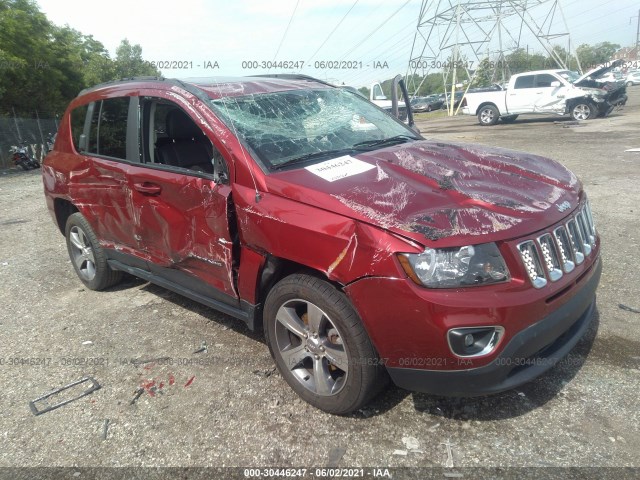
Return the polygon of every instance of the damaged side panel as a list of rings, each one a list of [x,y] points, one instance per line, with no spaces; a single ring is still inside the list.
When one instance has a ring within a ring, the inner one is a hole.
[[[230,297],[238,299],[234,269],[233,241],[229,226],[228,198],[231,190],[227,185],[217,185],[210,179],[188,174],[179,174],[133,167],[130,175],[131,183],[150,182],[161,187],[161,195],[153,196],[145,195],[131,188],[138,211],[138,215],[134,223],[141,249],[145,252],[152,268],[160,269],[160,274],[171,276],[174,270],[199,279],[206,285],[223,292]]]
[[[419,252],[421,249],[376,228],[349,218],[311,206],[306,205],[271,194],[265,194],[259,202],[255,203],[255,190],[238,186],[234,190],[241,243],[260,251],[324,272],[329,279],[345,284],[365,276],[388,275],[396,270],[399,276],[405,277],[393,256],[395,251]]]

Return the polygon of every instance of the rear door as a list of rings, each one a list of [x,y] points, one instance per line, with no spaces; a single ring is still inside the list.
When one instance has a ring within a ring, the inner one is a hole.
[[[131,262],[142,268],[146,267],[146,261],[134,261],[134,257],[140,257],[139,243],[135,231],[135,211],[128,179],[129,166],[140,162],[136,125],[137,121],[138,97],[120,96],[95,101],[80,109],[85,115],[72,114],[72,129],[80,163],[74,167],[68,181],[70,197],[79,210],[87,219],[96,233],[103,247],[128,254],[133,258]]]
[[[143,164],[130,170],[129,176],[132,192],[132,200],[136,208],[136,234],[148,258],[150,271],[168,281],[180,285],[191,291],[233,306],[238,306],[238,297],[235,285],[234,243],[236,232],[230,228],[231,208],[229,170],[227,161],[198,126],[201,120],[188,113],[162,92],[155,92],[151,95],[140,97],[139,124]],[[215,182],[212,161],[216,162],[219,177]]]

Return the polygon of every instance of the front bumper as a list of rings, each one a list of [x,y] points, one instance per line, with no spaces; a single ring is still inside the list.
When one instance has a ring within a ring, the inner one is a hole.
[[[595,307],[595,293],[603,267],[599,258],[590,278],[570,300],[538,322],[533,324],[512,337],[500,354],[490,363],[481,367],[464,370],[431,370],[389,367],[387,369],[394,383],[400,387],[409,390],[445,396],[476,396],[496,393],[514,388],[532,380],[553,367],[570,351],[585,334],[592,320]]]

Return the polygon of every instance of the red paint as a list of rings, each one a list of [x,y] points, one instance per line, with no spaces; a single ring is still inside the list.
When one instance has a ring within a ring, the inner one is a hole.
[[[169,385],[172,386],[175,384],[175,378],[173,374],[170,374],[169,377]]]
[[[189,380],[185,383],[184,388],[185,388],[189,387],[193,382],[195,378],[195,376],[193,376],[188,379]]]

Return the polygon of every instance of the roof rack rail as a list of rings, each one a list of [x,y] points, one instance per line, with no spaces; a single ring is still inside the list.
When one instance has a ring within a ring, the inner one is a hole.
[[[102,88],[109,86],[116,85],[124,83],[140,81],[173,81],[173,79],[169,79],[165,77],[159,76],[138,76],[136,77],[129,77],[116,80],[112,80],[95,85],[84,89],[80,91],[78,95],[82,95],[86,93],[97,89]]]
[[[308,75],[300,74],[262,74],[260,75],[251,75],[248,77],[278,78],[282,79],[299,80],[303,80],[312,81],[333,87],[337,86],[325,81]]]

